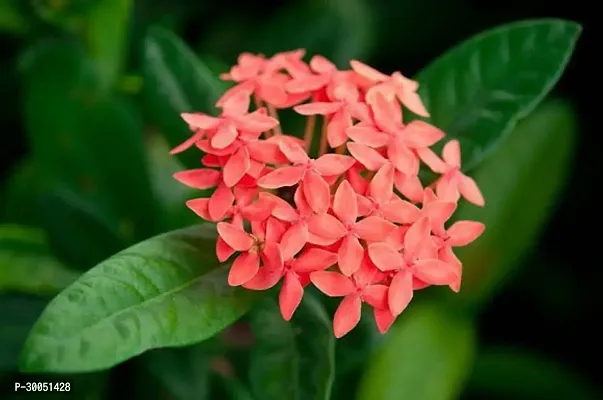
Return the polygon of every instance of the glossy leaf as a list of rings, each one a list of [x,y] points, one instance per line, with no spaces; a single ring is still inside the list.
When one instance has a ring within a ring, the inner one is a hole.
[[[452,314],[448,310],[437,304],[417,304],[412,305],[400,318],[399,322],[393,327],[380,348],[365,368],[365,374],[361,382],[358,396],[358,400],[392,400],[396,399],[415,400],[449,400],[458,399],[473,361],[475,341],[475,328],[472,321],[463,316]]]
[[[159,27],[149,29],[145,38],[143,56],[143,75],[144,81],[143,98],[149,117],[167,139],[170,146],[175,147],[190,137],[191,133],[186,124],[180,119],[180,112],[196,112],[215,113],[215,104],[223,92],[226,86],[192,51],[183,41],[172,33]],[[198,167],[200,162],[198,152],[193,149],[179,156],[187,167]]]
[[[251,351],[249,371],[250,380],[254,397],[261,400],[284,399],[300,400],[307,399],[326,400],[330,398],[335,370],[334,359],[335,341],[329,318],[319,301],[307,294],[289,323],[282,319],[277,303],[268,298],[258,305],[250,316],[254,337],[254,345]]]
[[[102,210],[93,203],[85,198],[70,190],[58,188],[51,192],[42,196],[38,205],[41,217],[41,225],[47,232],[50,244],[60,259],[67,264],[81,271],[85,271],[123,248],[128,241],[126,237],[131,238],[131,227],[126,225],[120,227],[116,219],[105,217]]]
[[[468,392],[480,396],[486,396],[491,399],[544,400],[591,400],[602,399],[602,394],[597,389],[578,374],[546,356],[519,349],[502,347],[482,350],[476,360],[471,378],[468,383]]]
[[[350,59],[359,58],[365,58],[370,54],[374,28],[372,24],[371,10],[363,0],[330,0],[312,2],[308,4],[304,2],[290,3],[258,29],[251,30],[256,33],[251,36],[245,49],[239,49],[249,51],[262,52],[267,55],[272,55],[279,52],[300,48],[306,49],[309,56],[320,54],[330,59],[342,68],[347,68]]]
[[[103,213],[110,215],[132,226],[133,238],[139,240],[155,233],[154,211],[156,206],[150,188],[150,180],[146,166],[141,122],[134,107],[121,98],[102,94],[99,90],[99,80],[94,66],[77,45],[66,42],[42,42],[26,53],[22,60],[23,72],[23,106],[29,143],[34,160],[45,176],[79,193],[103,209]]]
[[[502,26],[477,35],[449,51],[432,63],[416,77],[420,84],[419,92],[431,116],[430,121],[446,132],[449,138],[458,138],[463,148],[463,168],[467,170],[477,165],[498,145],[523,117],[531,113],[553,87],[565,69],[581,31],[581,26],[574,22],[552,19],[542,19],[517,22]]]
[[[217,267],[214,254],[215,241],[212,233],[205,224],[189,228],[160,235],[126,249],[93,268],[55,298],[49,305],[31,331],[22,354],[21,365],[23,371],[82,372],[106,369],[152,348],[182,346],[196,343],[211,337],[234,322],[247,311],[257,293],[227,286],[228,265]]]
[[[0,372],[5,371],[14,371],[18,370],[19,353],[24,343],[28,332],[34,324],[48,302],[47,300],[39,297],[20,294],[6,294],[0,293],[0,332],[2,332],[2,341],[0,341]]]
[[[47,245],[43,232],[35,228],[13,225],[0,225],[0,290],[5,290],[23,292],[34,294],[48,294],[53,295],[75,281],[79,275],[77,272],[69,270],[55,259]]]
[[[210,398],[208,396],[210,388],[210,358],[206,348],[196,345],[179,348],[173,348],[152,350],[145,355],[144,362],[153,377],[161,383],[172,399],[177,400],[183,400],[196,399],[201,400]]]
[[[101,81],[108,87],[114,83],[122,68],[126,48],[127,50],[129,27],[130,13],[133,6],[131,0],[103,0],[97,2],[89,11],[86,20],[86,28],[85,37],[89,52],[94,60],[100,76]]]
[[[480,187],[486,200],[486,207],[479,208],[466,203],[461,203],[455,216],[456,220],[475,220],[483,222],[487,228],[481,237],[469,246],[455,250],[464,265],[462,290],[453,297],[471,307],[483,307],[519,265],[522,256],[532,248],[555,206],[566,181],[573,156],[576,133],[576,119],[571,106],[562,101],[550,101],[545,103],[517,127],[492,156],[474,172],[473,176]]]

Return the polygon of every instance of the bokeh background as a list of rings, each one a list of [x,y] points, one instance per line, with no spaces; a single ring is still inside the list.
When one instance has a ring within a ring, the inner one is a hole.
[[[514,355],[506,350],[499,354],[494,350],[478,364],[466,387],[464,399],[521,398],[572,399],[584,387],[603,389],[597,355],[603,331],[597,321],[600,317],[600,281],[603,273],[595,257],[600,231],[591,231],[599,197],[594,189],[601,170],[599,149],[595,145],[600,130],[594,119],[598,117],[590,90],[594,90],[596,31],[588,22],[589,9],[579,2],[553,4],[543,0],[492,2],[460,0],[306,0],[241,2],[227,1],[217,2],[186,0],[136,0],[131,18],[125,75],[118,87],[138,104],[142,53],[144,34],[150,25],[160,25],[174,31],[204,60],[216,70],[233,63],[241,51],[260,51],[268,53],[307,46],[310,54],[320,52],[343,67],[349,58],[358,58],[383,71],[401,70],[406,76],[412,76],[443,52],[476,33],[500,24],[526,18],[555,17],[570,19],[583,24],[584,30],[568,68],[550,97],[570,105],[576,122],[576,147],[563,189],[556,198],[538,238],[524,244],[527,251],[515,264],[514,272],[482,310],[480,316],[479,342],[490,348],[522,348],[534,355],[534,359],[513,359]],[[88,8],[104,0],[0,0],[0,132],[0,185],[4,186],[19,164],[29,153],[22,101],[22,81],[18,68],[22,54],[40,40],[78,34],[78,21]],[[11,330],[5,324],[12,317],[2,314],[2,309],[15,309],[0,303],[0,342]],[[506,228],[522,232],[522,219],[511,218],[514,226]],[[21,222],[17,216],[3,214],[2,222]],[[105,20],[105,30],[113,29],[110,14]],[[544,156],[540,170],[545,178],[548,173]],[[147,126],[152,127],[141,105],[140,112]],[[0,357],[10,353],[0,343]],[[549,385],[555,387],[555,393],[547,393]],[[523,146],[520,137],[515,146]],[[517,214],[523,205],[517,202]],[[497,365],[488,369],[488,361]],[[535,214],[539,205],[532,205]]]

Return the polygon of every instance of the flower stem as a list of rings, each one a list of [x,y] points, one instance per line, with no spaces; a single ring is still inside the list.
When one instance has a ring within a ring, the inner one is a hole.
[[[274,118],[278,120],[278,114],[276,109],[273,105],[266,103],[270,115]],[[280,124],[274,128],[274,135],[280,135],[282,134],[282,130],[281,129]]]
[[[311,115],[306,119],[306,123],[304,135],[304,142],[306,151],[309,152],[311,148],[311,146],[314,130],[315,129],[316,117],[315,115]]]
[[[327,150],[328,144],[327,139],[327,135],[328,119],[325,115],[323,118],[323,122],[321,130],[321,137],[320,142],[319,153],[318,157],[319,157],[325,154]]]

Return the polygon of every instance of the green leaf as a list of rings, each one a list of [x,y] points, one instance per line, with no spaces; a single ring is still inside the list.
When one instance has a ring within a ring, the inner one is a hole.
[[[28,333],[43,310],[49,302],[45,299],[33,296],[18,294],[4,294],[0,293],[0,330],[2,333],[2,339],[0,342],[0,371],[16,371],[18,367],[19,355]]]
[[[117,220],[105,217],[102,211],[92,203],[71,190],[58,188],[51,192],[42,196],[39,205],[42,226],[48,234],[49,242],[59,258],[67,264],[84,272],[101,261],[122,249],[126,241],[120,231],[126,231],[132,227],[126,225],[119,228]]]
[[[400,318],[400,322],[392,327],[382,346],[368,365],[360,385],[358,400],[396,400],[400,399],[411,400],[449,400],[458,399],[473,361],[475,342],[475,328],[472,321],[463,316],[452,314],[446,309],[434,304],[413,304]]]
[[[209,398],[210,382],[210,358],[209,360],[207,349],[199,345],[194,345],[185,347],[153,350],[145,354],[144,361],[146,366],[154,378],[158,380],[170,395],[170,398],[176,400],[191,400],[189,399],[201,400]]]
[[[160,235],[126,249],[91,269],[55,298],[49,305],[31,331],[22,354],[21,367],[26,372],[84,372],[106,369],[153,348],[183,346],[206,340],[234,322],[247,311],[257,293],[227,286],[228,264],[217,268],[214,253],[214,234],[205,224]]]
[[[242,382],[235,377],[230,376],[216,375],[215,377],[222,390],[219,394],[218,398],[222,398],[226,394],[230,400],[255,400],[251,393],[250,389]],[[223,395],[222,392],[226,393]]]
[[[261,29],[254,29],[245,49],[241,50],[260,52],[270,56],[276,53],[301,48],[305,48],[310,56],[320,54],[332,60],[341,68],[346,68],[351,59],[368,57],[372,49],[374,29],[372,22],[371,8],[362,0],[322,0],[316,1],[291,3],[275,15],[272,19],[261,25]],[[248,35],[247,31],[243,34]]]
[[[0,290],[19,291],[34,294],[55,294],[76,280],[79,274],[68,269],[54,258],[48,247],[43,233],[37,229],[23,226],[11,225],[0,225]]]
[[[175,147],[190,137],[191,133],[187,126],[180,118],[180,112],[196,112],[213,113],[215,109],[214,105],[223,93],[226,86],[191,50],[184,42],[172,33],[159,27],[154,27],[149,29],[144,42],[143,57],[143,74],[144,84],[142,96],[149,117],[167,139],[170,147]],[[186,167],[199,167],[199,152],[190,151],[179,156]]]
[[[76,0],[62,1],[40,0],[30,0],[29,2],[35,14],[45,22],[67,29],[77,29],[84,25],[86,13],[94,6],[105,0]]]
[[[483,307],[520,264],[522,256],[533,247],[553,208],[559,200],[571,166],[576,136],[576,118],[570,105],[561,101],[549,101],[540,106],[533,114],[520,124],[491,157],[472,174],[486,199],[486,207],[480,208],[462,202],[455,216],[455,220],[474,220],[483,222],[487,227],[482,236],[471,245],[455,250],[463,265],[463,289],[453,296],[463,304],[473,307]]]
[[[144,148],[141,122],[136,110],[122,98],[110,96],[99,91],[99,80],[94,66],[77,45],[64,42],[43,42],[28,52],[22,60],[24,68],[23,84],[24,88],[23,105],[29,142],[35,162],[46,177],[67,186],[102,208],[104,213],[132,225],[132,241],[144,239],[155,233],[155,200],[152,195]]]
[[[449,138],[459,138],[463,149],[463,169],[468,170],[480,163],[510,132],[522,118],[531,113],[558,81],[568,62],[581,31],[581,26],[574,22],[552,19],[542,19],[517,22],[493,29],[475,36],[441,56],[420,73],[416,79],[420,82],[419,92],[431,116],[430,121],[446,132]]]
[[[335,342],[330,320],[324,309],[318,300],[306,294],[290,323],[283,320],[276,302],[267,299],[257,306],[250,315],[252,328],[254,333],[254,345],[251,351],[249,373],[254,397],[262,400],[283,399],[301,400],[306,399],[326,400],[330,398],[335,370],[334,358]]]
[[[104,0],[98,2],[89,10],[86,25],[86,33],[85,33],[88,49],[97,66],[102,81],[106,88],[113,84],[121,71],[128,42],[130,12],[133,7],[132,0]]]
[[[603,398],[597,389],[579,375],[549,357],[513,348],[490,348],[481,352],[478,356],[475,363],[473,373],[468,383],[468,391],[472,394],[484,396],[489,398],[527,400],[594,400]]]

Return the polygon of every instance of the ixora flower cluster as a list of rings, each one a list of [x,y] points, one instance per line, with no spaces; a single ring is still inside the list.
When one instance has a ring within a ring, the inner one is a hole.
[[[266,58],[262,55],[241,54],[237,65],[221,78],[235,83],[215,105],[222,111],[218,117],[186,112],[181,116],[193,133],[190,139],[171,151],[173,155],[194,146],[203,151],[202,168],[177,172],[174,177],[185,185],[199,189],[216,188],[210,198],[191,199],[186,205],[203,219],[216,222],[219,235],[216,251],[219,262],[224,262],[236,253],[228,278],[229,285],[264,291],[283,281],[278,299],[284,320],[290,320],[301,301],[306,286],[311,283],[326,295],[343,298],[334,316],[334,333],[339,338],[351,331],[360,320],[362,302],[371,305],[379,331],[384,333],[409,304],[414,291],[432,285],[447,285],[454,291],[460,290],[462,265],[453,252],[454,247],[464,246],[476,239],[484,230],[483,223],[459,220],[446,229],[445,224],[455,210],[460,196],[479,206],[484,206],[484,200],[474,180],[462,173],[459,143],[455,140],[445,143],[441,158],[429,148],[446,135],[436,127],[417,119],[405,124],[402,118],[402,106],[420,116],[430,116],[417,93],[418,84],[395,71],[390,77],[358,61],[352,61],[350,70],[339,70],[324,57],[314,56],[307,64],[303,60],[306,51],[296,50]],[[290,108],[307,118],[304,139],[282,133],[276,110]],[[421,162],[440,176],[430,187],[424,189],[418,177]],[[321,135],[313,142],[317,116],[322,116]],[[313,145],[319,149],[317,158],[309,157]]]

